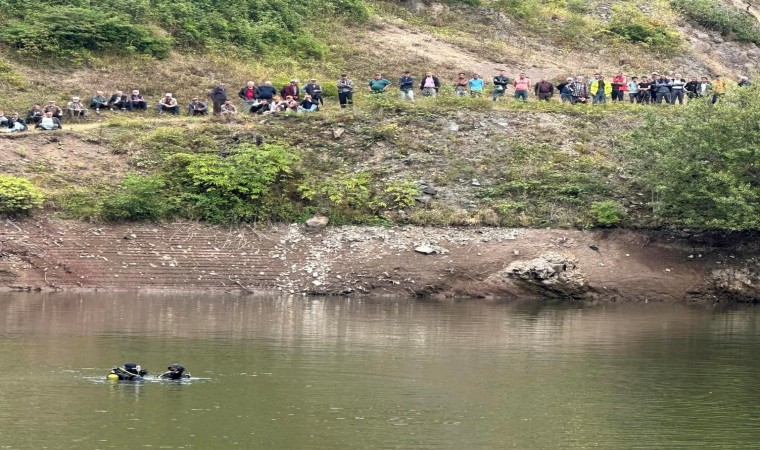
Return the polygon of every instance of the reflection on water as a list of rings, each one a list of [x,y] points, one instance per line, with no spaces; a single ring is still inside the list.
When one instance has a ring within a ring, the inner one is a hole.
[[[283,297],[262,299],[209,295],[184,296],[119,294],[55,295],[16,294],[0,297],[0,439],[0,448],[97,448],[326,449],[679,448],[756,448],[760,433],[760,389],[756,380],[760,342],[758,310],[744,307],[721,309],[653,304],[593,306],[532,302],[499,304],[476,301],[428,302],[397,300]],[[113,365],[135,361],[157,374],[176,361],[198,378],[189,383],[108,383],[101,380]]]

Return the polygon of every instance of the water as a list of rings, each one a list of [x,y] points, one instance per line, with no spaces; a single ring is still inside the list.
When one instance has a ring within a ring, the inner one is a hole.
[[[545,303],[426,302],[360,299],[145,295],[97,294],[17,294],[0,296],[0,449],[122,449],[126,448],[217,449],[654,449],[760,449],[760,310],[743,306],[724,309],[657,304],[588,306]],[[154,382],[140,384],[104,382],[103,378],[112,365],[134,360],[157,374],[174,362],[182,363],[197,378],[188,383]]]

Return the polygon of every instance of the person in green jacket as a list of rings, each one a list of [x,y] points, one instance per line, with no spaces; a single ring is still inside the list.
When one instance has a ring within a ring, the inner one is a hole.
[[[590,89],[590,93],[592,97],[592,104],[602,103],[606,103],[606,98],[610,96],[612,92],[612,86],[610,82],[606,81],[602,75],[600,75],[591,82]]]
[[[370,79],[368,84],[370,93],[375,94],[381,94],[385,92],[386,87],[392,84],[389,80],[383,78],[381,73],[376,73],[374,78]]]

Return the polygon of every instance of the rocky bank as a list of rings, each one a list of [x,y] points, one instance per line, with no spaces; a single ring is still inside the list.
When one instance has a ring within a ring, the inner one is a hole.
[[[98,225],[42,218],[18,222],[7,220],[0,223],[0,286],[7,290],[199,290],[226,292],[341,295],[430,296],[512,299],[529,297],[583,300],[672,301],[757,301],[760,297],[760,262],[753,236],[743,235],[710,236],[692,233],[669,234],[664,232],[615,230],[589,231],[487,228],[359,227],[325,227],[314,230],[298,224],[281,224],[266,229],[214,227],[190,222],[163,224]]]

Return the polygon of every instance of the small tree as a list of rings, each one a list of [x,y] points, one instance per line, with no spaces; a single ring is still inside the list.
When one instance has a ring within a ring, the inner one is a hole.
[[[28,179],[5,175],[0,175],[0,214],[7,214],[9,215],[29,213],[32,209],[41,205],[43,201],[43,194],[38,188],[30,183]]]

